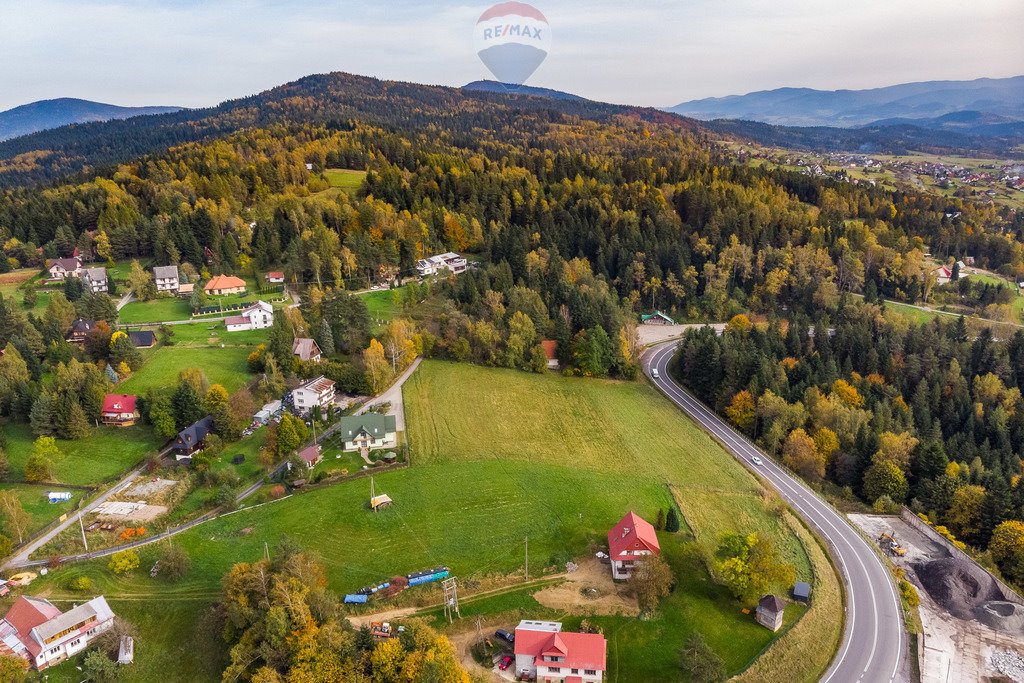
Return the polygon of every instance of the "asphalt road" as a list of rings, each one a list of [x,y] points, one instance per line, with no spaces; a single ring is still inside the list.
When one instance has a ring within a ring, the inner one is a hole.
[[[645,353],[642,360],[645,372],[662,392],[689,416],[700,424],[743,464],[772,485],[789,505],[828,542],[845,585],[847,601],[845,630],[836,656],[821,683],[884,683],[896,680],[907,645],[899,599],[889,573],[876,553],[840,513],[821,499],[797,478],[789,473],[670,378],[668,366],[677,345],[672,341],[652,348]],[[757,455],[764,464],[758,467],[751,459]],[[660,378],[651,377],[652,367],[657,369]]]

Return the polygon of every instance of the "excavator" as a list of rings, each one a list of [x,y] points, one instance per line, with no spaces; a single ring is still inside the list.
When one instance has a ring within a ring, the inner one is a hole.
[[[879,543],[881,547],[892,555],[901,557],[905,556],[907,551],[906,548],[899,544],[893,534],[883,532],[879,538]]]

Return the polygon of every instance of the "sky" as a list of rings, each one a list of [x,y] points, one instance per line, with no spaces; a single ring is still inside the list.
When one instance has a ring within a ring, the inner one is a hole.
[[[491,2],[381,0],[0,0],[0,110],[40,99],[77,97],[123,105],[210,106],[226,99],[250,95],[312,73],[343,71],[391,79],[456,86],[491,76],[473,51],[473,25]],[[922,80],[1004,77],[1024,74],[1024,50],[1021,46],[1024,6],[1022,0],[637,0],[630,2],[604,0],[536,0],[531,3],[548,17],[553,38],[549,56],[527,84],[569,91],[598,101],[666,107],[686,100],[791,86],[827,89],[875,87]]]

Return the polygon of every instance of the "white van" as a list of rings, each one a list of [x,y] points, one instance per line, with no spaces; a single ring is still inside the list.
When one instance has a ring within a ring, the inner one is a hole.
[[[658,368],[652,368],[651,371],[651,375],[653,379],[659,379],[660,377],[659,373],[657,369]]]

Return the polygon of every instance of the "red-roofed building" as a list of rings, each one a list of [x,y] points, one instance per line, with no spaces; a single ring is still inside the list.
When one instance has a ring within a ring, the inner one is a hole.
[[[207,294],[215,296],[244,293],[246,290],[246,285],[245,281],[237,277],[228,275],[214,275],[207,283],[204,288]]]
[[[32,663],[36,669],[42,670],[60,662],[85,649],[93,638],[113,625],[114,616],[102,595],[63,613],[46,599],[26,596],[20,596],[0,621],[0,652],[21,657]]]
[[[270,283],[277,284],[284,283],[285,279],[285,275],[284,272],[277,271],[273,271],[266,274],[266,280]]]
[[[654,527],[631,511],[621,519],[608,534],[609,552],[614,579],[628,579],[631,575],[635,562],[643,556],[652,555],[660,555],[660,547]]]
[[[544,340],[540,342],[547,361],[547,368],[550,370],[555,370],[559,369],[560,364],[557,356],[558,344],[557,340]]]
[[[308,469],[313,469],[323,458],[320,445],[313,444],[299,452],[299,456],[305,463]]]
[[[516,629],[514,644],[516,675],[522,679],[535,680],[539,683],[601,683],[606,669],[606,639],[600,634],[562,632],[560,622],[546,622],[523,620]]]
[[[136,406],[137,397],[133,395],[124,395],[106,394],[104,400],[101,415],[103,424],[124,427],[135,425],[140,416]]]

